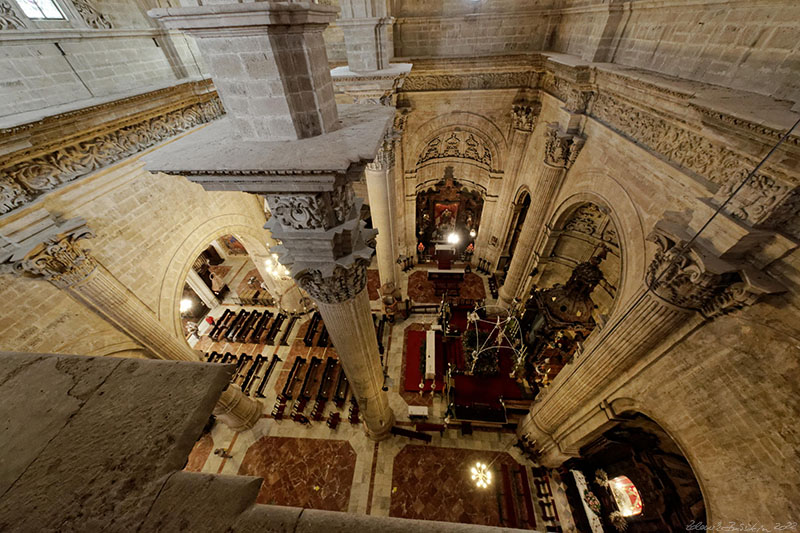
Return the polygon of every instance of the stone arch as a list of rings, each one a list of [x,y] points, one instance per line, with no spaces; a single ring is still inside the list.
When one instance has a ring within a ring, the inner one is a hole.
[[[242,243],[250,254],[266,255],[268,251],[267,241],[269,236],[266,230],[261,230],[251,216],[226,214],[205,221],[188,234],[171,258],[161,283],[158,312],[158,317],[168,330],[179,336],[182,336],[180,317],[178,309],[186,277],[195,260],[212,241],[226,234],[232,234]]]
[[[688,463],[697,482],[705,504],[705,510],[708,523],[712,523],[710,514],[711,508],[706,481],[700,476],[700,471],[696,465],[696,459],[684,442],[680,437],[680,433],[676,431],[663,421],[659,415],[644,407],[641,403],[630,397],[617,397],[607,404],[615,417],[633,416],[639,414],[643,415],[648,418],[661,428],[677,447]]]
[[[405,152],[406,160],[404,167],[408,169],[417,168],[417,161],[429,142],[438,135],[459,129],[479,136],[489,149],[492,155],[492,166],[497,170],[505,169],[505,157],[507,149],[507,141],[502,131],[494,122],[479,114],[468,112],[457,111],[440,115],[429,120],[405,137],[414,141]]]
[[[548,229],[559,228],[583,204],[591,202],[607,209],[608,213],[616,228],[620,251],[621,268],[619,285],[609,319],[620,309],[624,307],[624,303],[636,295],[644,282],[649,248],[647,244],[644,223],[634,201],[620,182],[602,171],[596,170],[588,170],[568,180],[557,201],[556,206],[547,224]]]

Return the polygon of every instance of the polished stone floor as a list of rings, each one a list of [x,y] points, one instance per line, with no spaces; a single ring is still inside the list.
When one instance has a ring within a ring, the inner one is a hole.
[[[496,462],[531,466],[512,445],[517,438],[511,430],[474,431],[469,435],[462,435],[458,426],[431,433],[432,441],[429,445],[403,437],[395,436],[376,444],[366,437],[361,426],[347,423],[347,404],[341,410],[328,401],[325,413],[338,409],[343,421],[334,431],[319,421],[304,425],[287,419],[273,420],[270,415],[277,395],[282,389],[295,357],[336,355],[333,347],[306,347],[302,342],[309,321],[310,315],[296,324],[288,346],[246,345],[246,349],[277,355],[282,360],[269,378],[262,419],[252,430],[236,433],[218,423],[195,446],[186,468],[190,470],[234,475],[243,473],[265,478],[259,497],[259,502],[386,516],[400,516],[481,524],[499,524],[498,486],[479,492],[468,479],[470,462],[500,457]],[[412,429],[414,424],[408,417],[408,405],[426,405],[430,412],[428,423],[442,423],[446,407],[442,394],[427,393],[423,396],[403,391],[404,342],[407,329],[427,329],[436,316],[415,314],[410,319],[387,325],[384,340],[389,401],[399,426]],[[233,457],[227,458],[212,453],[215,448],[224,448]],[[477,282],[470,281],[471,294],[480,295]],[[233,352],[244,350],[242,346],[229,345],[224,348]],[[407,291],[407,276],[402,274],[403,291]],[[379,310],[380,302],[372,301],[373,312]],[[224,309],[220,307],[211,314],[220,316]],[[209,342],[204,338],[199,345],[206,349]],[[485,280],[476,275],[482,290]],[[310,404],[304,412],[309,415]]]

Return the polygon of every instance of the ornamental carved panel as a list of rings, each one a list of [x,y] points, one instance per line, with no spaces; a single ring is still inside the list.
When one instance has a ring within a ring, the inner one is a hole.
[[[21,29],[25,27],[24,23],[15,12],[9,1],[0,1],[0,31],[5,30],[12,30]]]
[[[124,127],[70,145],[58,147],[47,153],[29,158],[0,170],[0,214],[6,213],[27,204],[38,196],[99,169],[142,151],[164,140],[198,125],[211,121],[223,114],[223,108],[217,96],[210,96],[207,101],[197,103]]]
[[[465,159],[476,163],[489,170],[493,169],[493,157],[487,143],[482,139],[471,132],[461,131],[453,131],[448,133],[439,135],[428,141],[418,159],[417,163],[418,167],[432,161],[449,158]]]
[[[331,276],[325,276],[318,270],[311,270],[303,272],[295,278],[298,284],[302,288],[314,299],[323,303],[331,304],[344,302],[354,297],[366,288],[367,275],[366,273],[369,260],[363,259],[356,259],[350,267],[337,266]]]

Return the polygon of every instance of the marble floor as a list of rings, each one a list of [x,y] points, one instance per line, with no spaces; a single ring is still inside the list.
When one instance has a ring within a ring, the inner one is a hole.
[[[336,354],[333,347],[305,347],[303,340],[309,316],[296,325],[287,346],[262,347],[282,360],[270,377],[263,401],[265,414],[252,430],[237,433],[218,423],[197,443],[186,466],[187,470],[235,475],[253,475],[265,478],[259,497],[259,502],[386,516],[399,516],[482,524],[499,524],[498,486],[479,492],[469,481],[469,462],[495,460],[495,466],[502,464],[532,466],[512,445],[517,439],[512,430],[474,430],[470,435],[462,435],[459,427],[451,427],[440,433],[431,433],[432,441],[428,446],[398,435],[378,443],[368,440],[361,425],[346,423],[347,405],[342,411],[342,422],[334,431],[321,421],[304,425],[287,419],[275,420],[269,416],[295,357],[314,354],[320,357]],[[404,334],[407,328],[428,328],[436,316],[415,314],[386,328],[384,340],[389,401],[399,426],[409,428],[414,425],[408,417],[408,405],[428,405],[430,423],[442,423],[446,407],[442,395],[403,393]],[[231,458],[211,453],[222,447]],[[408,287],[407,275],[402,274],[403,291]],[[325,413],[337,408],[329,401]],[[380,307],[379,302],[371,301],[374,311]],[[476,274],[482,288],[486,280]],[[224,311],[221,305],[215,312],[218,316]]]

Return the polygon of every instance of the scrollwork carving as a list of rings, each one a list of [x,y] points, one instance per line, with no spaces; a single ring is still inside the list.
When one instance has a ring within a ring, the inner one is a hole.
[[[323,193],[304,195],[267,195],[268,203],[272,214],[284,228],[290,228],[296,230],[310,230],[325,229],[326,221],[330,212],[330,206],[324,201]]]
[[[646,281],[650,290],[665,301],[682,308],[700,310],[724,288],[723,276],[708,272],[695,252],[690,249],[684,249],[684,243],[659,230],[655,230],[649,237],[658,247],[654,258],[648,267],[646,275]]]
[[[536,122],[542,106],[537,102],[534,103],[515,103],[512,107],[511,115],[513,128],[516,130],[526,132],[532,132],[535,127]]]
[[[0,30],[12,30],[21,29],[26,26],[16,13],[8,1],[0,1]]]
[[[8,212],[25,204],[41,194],[54,189],[60,185],[77,179],[89,173],[146,149],[167,138],[219,117],[223,111],[218,98],[214,97],[207,101],[199,103],[113,131],[67,146],[60,147],[46,154],[24,160],[0,171],[0,214]]]
[[[408,75],[402,87],[402,92],[415,91],[446,90],[475,89],[493,89],[526,87],[530,86],[534,73],[529,71],[517,71],[513,72],[492,72],[457,74],[430,74]]]
[[[106,16],[95,9],[88,0],[72,0],[76,9],[83,19],[91,28],[98,29],[110,29],[114,27]]]
[[[417,162],[418,167],[433,160],[448,158],[459,158],[473,161],[490,170],[492,169],[493,162],[492,153],[487,143],[481,137],[469,132],[458,132],[454,131],[447,134],[436,136],[427,143]]]
[[[27,277],[42,278],[63,289],[71,287],[84,280],[95,271],[97,264],[89,253],[76,244],[80,240],[93,237],[93,233],[80,220],[78,227],[67,232],[50,237],[22,258],[16,261],[11,265],[15,274]]]
[[[302,288],[314,299],[322,303],[331,304],[344,302],[354,297],[366,288],[368,259],[356,259],[350,267],[336,266],[331,276],[324,277],[319,270],[306,271],[295,277],[298,285]]]

